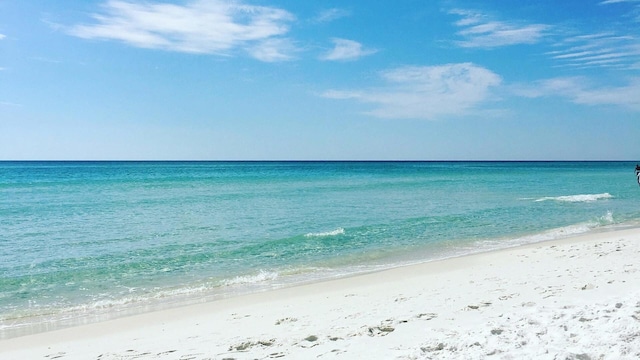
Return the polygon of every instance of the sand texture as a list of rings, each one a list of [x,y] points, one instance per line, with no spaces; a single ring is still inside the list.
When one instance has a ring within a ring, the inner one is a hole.
[[[394,269],[376,273],[306,285],[162,311],[0,341],[0,359],[271,359],[563,359],[640,359],[640,229],[613,231]]]

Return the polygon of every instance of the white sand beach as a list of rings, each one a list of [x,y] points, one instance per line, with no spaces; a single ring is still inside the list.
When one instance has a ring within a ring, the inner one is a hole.
[[[277,290],[58,330],[0,341],[0,359],[267,359],[274,358],[297,359],[580,359],[639,359],[640,353],[640,228],[600,233],[394,269],[370,274]]]

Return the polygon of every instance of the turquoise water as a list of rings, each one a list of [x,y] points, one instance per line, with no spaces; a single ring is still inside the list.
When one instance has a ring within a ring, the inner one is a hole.
[[[635,163],[621,162],[0,162],[0,338],[144,311],[351,274],[550,239],[621,226],[638,226],[640,218],[640,189],[634,175]]]

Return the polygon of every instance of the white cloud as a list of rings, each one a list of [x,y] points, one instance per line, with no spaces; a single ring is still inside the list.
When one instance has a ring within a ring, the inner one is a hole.
[[[313,22],[320,23],[324,23],[329,22],[345,17],[350,16],[351,12],[347,10],[336,8],[330,8],[332,9],[327,9],[320,12],[313,20]]]
[[[611,32],[604,32],[584,35],[568,37],[555,46],[560,49],[546,53],[565,66],[579,68],[609,67],[610,68],[623,68],[628,69],[633,67],[636,63],[640,61],[640,43],[636,37],[627,35],[622,36]]]
[[[295,47],[289,39],[275,38],[271,38],[260,42],[248,49],[248,52],[255,58],[262,61],[267,62],[287,61],[293,59],[292,53],[296,51]]]
[[[121,41],[136,47],[160,49],[179,52],[227,55],[237,49],[248,51],[259,59],[275,60],[289,58],[284,52],[290,49],[290,43],[281,37],[289,31],[289,24],[295,17],[285,10],[272,7],[245,5],[238,1],[206,0],[195,0],[182,5],[163,3],[137,2],[121,0],[109,0],[103,4],[104,13],[92,15],[97,23],[86,25],[77,25],[69,29],[69,33],[80,38]],[[277,48],[277,44],[281,44],[285,48]]]
[[[353,99],[364,103],[373,104],[375,108],[367,113],[376,117],[387,118],[425,119],[432,120],[447,116],[456,116],[466,114],[486,101],[491,97],[491,88],[497,86],[501,83],[501,77],[489,70],[471,63],[461,63],[436,66],[409,66],[392,69],[381,73],[381,77],[387,83],[384,87],[376,89],[352,90],[345,91],[331,90],[324,93],[324,97],[336,99]]]
[[[562,77],[540,81],[532,86],[521,86],[515,89],[516,94],[522,96],[532,98],[559,96],[564,97],[576,104],[595,106],[600,105],[604,105],[621,106],[636,111],[640,111],[640,77],[631,79],[626,85],[618,86],[592,86],[587,79],[580,77]]]
[[[600,3],[600,5],[611,4],[617,3],[632,2],[640,2],[640,0],[605,0]]]
[[[361,57],[373,54],[378,50],[364,49],[361,43],[352,40],[337,38],[332,39],[334,44],[334,48],[322,56],[321,57],[322,60],[336,61],[340,60],[341,61],[355,60]]]
[[[539,42],[547,33],[550,28],[550,25],[540,24],[520,24],[513,22],[498,21],[492,20],[483,14],[469,10],[455,9],[448,13],[461,16],[463,18],[453,23],[462,29],[456,33],[464,38],[464,40],[456,42],[460,47],[477,48],[490,48],[521,44],[531,44]]]

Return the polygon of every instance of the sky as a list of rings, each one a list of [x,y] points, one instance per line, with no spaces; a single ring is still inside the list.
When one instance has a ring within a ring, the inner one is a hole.
[[[0,0],[0,160],[621,160],[640,161],[640,0],[530,0],[526,1],[416,0],[373,1],[367,0],[161,0]]]

